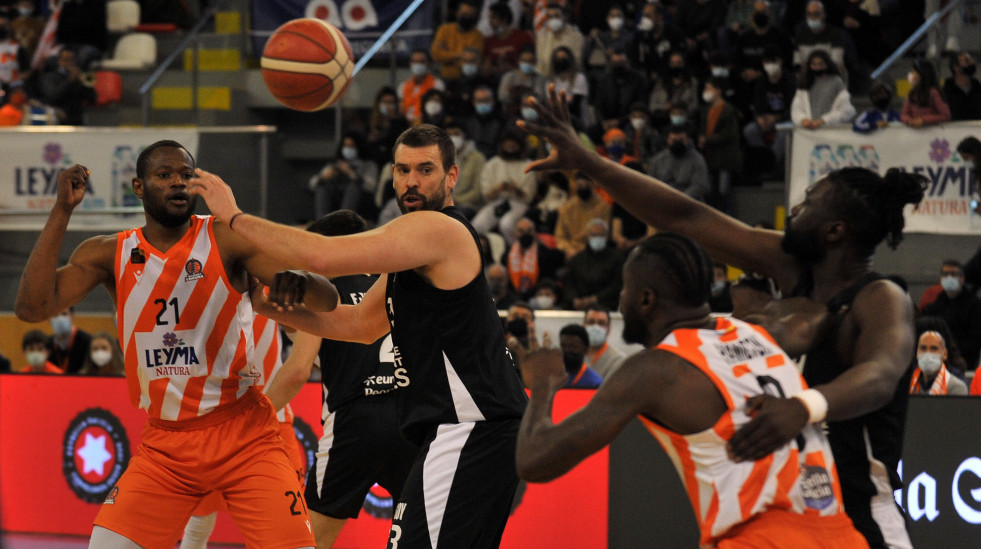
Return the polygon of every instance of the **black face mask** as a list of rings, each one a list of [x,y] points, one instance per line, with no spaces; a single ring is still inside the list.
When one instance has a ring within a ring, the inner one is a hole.
[[[769,23],[769,17],[766,13],[760,12],[754,12],[752,18],[753,23],[756,27],[761,28],[765,28]]]
[[[824,75],[828,73],[826,69],[815,70],[811,69],[809,73],[815,77],[819,77]]]
[[[533,244],[535,239],[534,234],[526,233],[519,236],[518,241],[520,246],[525,249],[529,248]]]
[[[562,57],[564,58],[556,58],[553,62],[553,67],[554,71],[560,73],[569,70],[571,67],[571,62],[568,58]]]
[[[888,108],[891,101],[890,97],[876,97],[872,99],[874,105],[878,110],[883,111]]]
[[[629,67],[622,65],[613,65],[612,70],[614,75],[620,77],[627,75],[630,71]]]
[[[468,31],[475,27],[476,22],[476,18],[467,16],[469,17],[462,17],[457,20],[458,25],[465,31]]]
[[[592,190],[589,188],[579,188],[576,192],[581,201],[586,202],[590,200],[592,196]]]
[[[676,79],[683,79],[686,75],[686,69],[681,67],[673,67],[669,69],[669,74],[671,78]]]
[[[678,141],[674,141],[669,146],[669,150],[672,155],[676,157],[680,157],[684,155],[687,151],[687,146],[684,142]]]
[[[584,356],[579,354],[567,352],[563,352],[563,363],[566,370],[571,374],[578,373],[583,364]]]
[[[972,76],[976,73],[976,68],[975,64],[972,64],[962,68],[963,73],[968,76]]]
[[[511,152],[502,150],[499,154],[500,157],[506,160],[517,160],[521,158],[521,152],[519,151]]]

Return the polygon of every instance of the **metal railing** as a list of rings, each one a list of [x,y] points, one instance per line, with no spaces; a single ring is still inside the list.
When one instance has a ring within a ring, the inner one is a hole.
[[[961,5],[962,0],[952,0],[947,6],[928,17],[918,29],[911,34],[909,38],[905,41],[885,60],[871,74],[871,78],[874,80],[878,78],[909,50],[933,27],[945,16],[951,11]]]
[[[142,110],[142,126],[148,126],[150,121],[151,103],[150,92],[158,80],[178,56],[182,55],[186,47],[193,41],[194,43],[192,58],[192,107],[196,121],[198,117],[198,66],[199,38],[202,28],[210,21],[214,19],[216,13],[224,8],[225,0],[219,0],[207,11],[167,57],[157,67],[141,86],[138,91],[141,96]]]

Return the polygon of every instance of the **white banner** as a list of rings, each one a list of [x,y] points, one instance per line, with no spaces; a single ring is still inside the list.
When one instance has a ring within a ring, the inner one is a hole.
[[[961,159],[955,149],[962,139],[972,135],[981,137],[981,126],[969,123],[961,124],[948,124],[919,129],[893,125],[870,134],[855,133],[850,127],[826,128],[816,130],[794,129],[788,197],[788,208],[802,202],[806,188],[832,170],[855,166],[869,168],[883,175],[888,168],[896,167],[905,171],[923,174],[930,182],[918,210],[908,205],[905,214],[907,232],[951,234],[976,234],[981,232],[981,216],[971,212],[970,201],[977,196],[973,167]]]
[[[144,221],[143,213],[96,213],[107,208],[141,208],[141,202],[132,192],[131,180],[135,177],[138,154],[147,146],[164,138],[180,142],[192,155],[197,156],[199,135],[196,129],[172,129],[72,128],[68,131],[46,129],[42,131],[0,131],[0,225],[0,230],[40,230],[56,200],[57,173],[77,163],[87,167],[91,172],[86,198],[76,209],[69,227],[73,230],[118,231],[142,225]]]

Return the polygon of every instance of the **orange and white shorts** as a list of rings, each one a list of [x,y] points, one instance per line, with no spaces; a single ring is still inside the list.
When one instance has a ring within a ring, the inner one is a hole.
[[[113,531],[146,548],[172,548],[181,535],[185,524],[201,500],[210,492],[220,492],[248,547],[289,549],[316,546],[303,497],[303,488],[284,445],[273,408],[267,397],[253,388],[246,395],[232,404],[221,406],[207,415],[184,421],[174,422],[152,419],[144,427],[141,446],[100,510],[93,524]]]
[[[846,513],[823,517],[815,514],[801,514],[775,509],[758,515],[747,522],[733,528],[722,538],[717,540],[714,547],[718,549],[779,549],[789,547],[797,549],[868,549],[869,545],[863,536],[856,530]]]

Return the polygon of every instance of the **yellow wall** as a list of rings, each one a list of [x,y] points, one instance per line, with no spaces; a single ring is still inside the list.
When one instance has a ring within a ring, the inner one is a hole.
[[[11,313],[0,314],[0,352],[10,360],[13,370],[17,370],[26,366],[27,364],[21,349],[21,344],[24,334],[33,329],[39,329],[48,334],[52,333],[50,322],[32,323],[22,322]],[[76,313],[74,317],[76,326],[84,331],[92,334],[102,331],[110,332],[114,337],[117,335],[114,316],[109,314],[92,314]]]

